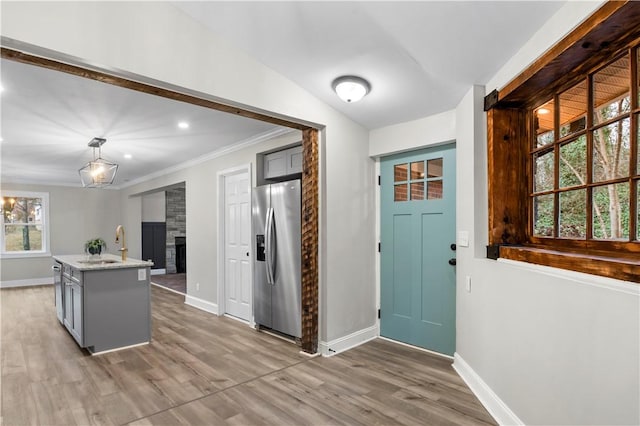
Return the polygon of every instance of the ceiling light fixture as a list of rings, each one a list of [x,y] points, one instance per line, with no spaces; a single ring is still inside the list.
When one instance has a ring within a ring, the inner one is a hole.
[[[118,168],[117,164],[101,158],[101,146],[106,143],[106,139],[95,137],[88,144],[88,146],[93,148],[93,160],[89,162],[79,170],[79,173],[83,187],[97,188],[107,186],[113,183]],[[98,155],[96,158],[95,151],[98,147]]]
[[[189,123],[184,121],[182,121],[178,123],[178,127],[182,129],[188,129],[189,127]]]
[[[124,156],[125,159],[131,159],[132,157],[132,155],[128,153],[125,153]]]
[[[335,79],[332,84],[332,88],[343,101],[350,103],[359,101],[371,91],[371,87],[368,81],[360,77],[354,76],[342,76]]]

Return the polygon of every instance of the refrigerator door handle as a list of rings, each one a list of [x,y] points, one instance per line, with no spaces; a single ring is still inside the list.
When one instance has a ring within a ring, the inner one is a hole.
[[[268,208],[267,213],[265,224],[265,252],[267,283],[274,286],[272,251],[273,227],[273,208]]]

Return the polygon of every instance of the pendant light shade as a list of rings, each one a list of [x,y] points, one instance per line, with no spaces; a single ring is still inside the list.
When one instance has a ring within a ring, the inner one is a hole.
[[[93,138],[88,144],[88,146],[93,148],[93,160],[89,162],[79,170],[79,173],[83,187],[96,188],[104,187],[113,184],[116,174],[118,168],[117,164],[101,158],[101,147],[107,140],[103,138]],[[95,151],[98,147],[98,155],[96,158]]]
[[[337,95],[344,101],[350,103],[359,101],[366,95],[368,94],[371,89],[370,83],[361,77],[353,76],[343,76],[337,78],[333,81],[332,86]]]

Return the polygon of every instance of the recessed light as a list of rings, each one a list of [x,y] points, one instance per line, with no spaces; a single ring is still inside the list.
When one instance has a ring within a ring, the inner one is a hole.
[[[546,114],[550,113],[550,110],[546,108],[539,108],[537,111],[538,114]]]
[[[182,129],[188,129],[189,127],[189,123],[184,121],[182,121],[178,123],[178,127]]]
[[[127,153],[125,155],[124,153],[124,158],[127,159],[131,159],[132,157],[132,155]]]

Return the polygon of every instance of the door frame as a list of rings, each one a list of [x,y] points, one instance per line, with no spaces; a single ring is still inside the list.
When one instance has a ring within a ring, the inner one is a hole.
[[[218,190],[217,205],[217,230],[218,234],[217,243],[217,280],[218,316],[223,316],[226,314],[225,303],[225,257],[226,253],[225,246],[225,183],[227,177],[247,172],[248,176],[250,203],[250,208],[253,209],[251,198],[253,177],[252,174],[252,163],[247,163],[217,172],[217,186]],[[255,327],[253,312],[253,280],[254,268],[253,264],[254,252],[252,243],[250,241],[249,246],[249,255],[251,281],[250,290],[250,315],[249,326]]]

